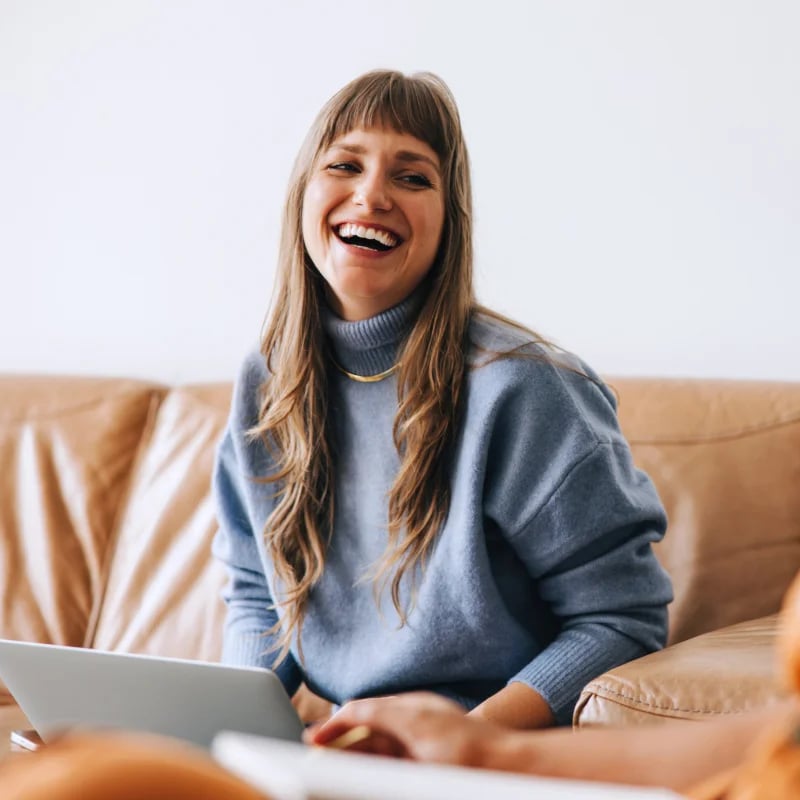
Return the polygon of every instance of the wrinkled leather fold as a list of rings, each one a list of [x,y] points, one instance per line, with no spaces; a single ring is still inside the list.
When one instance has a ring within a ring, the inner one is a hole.
[[[68,645],[84,645],[90,620],[101,595],[104,565],[115,523],[127,491],[145,427],[158,408],[163,388],[139,381],[46,377],[0,378],[0,612],[0,636]]]
[[[141,458],[136,466],[125,508],[120,516],[113,542],[113,552],[105,581],[105,592],[91,644],[100,649],[219,660],[225,607],[220,594],[225,578],[223,567],[211,557],[211,540],[217,528],[209,486],[215,449],[225,423],[230,399],[229,385],[174,389],[164,398]]]
[[[702,720],[728,714],[737,714],[776,701],[783,695],[776,675],[774,649],[779,617],[775,614],[708,633],[680,643],[617,668],[590,682],[583,691],[575,710],[574,723],[582,727],[639,725],[670,719]]]

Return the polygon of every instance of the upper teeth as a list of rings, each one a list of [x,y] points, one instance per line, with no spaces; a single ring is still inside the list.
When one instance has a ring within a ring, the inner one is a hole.
[[[340,236],[345,238],[350,237],[357,237],[367,239],[373,239],[388,247],[394,247],[397,243],[397,238],[388,231],[380,230],[351,223],[345,223],[340,225],[338,231]]]

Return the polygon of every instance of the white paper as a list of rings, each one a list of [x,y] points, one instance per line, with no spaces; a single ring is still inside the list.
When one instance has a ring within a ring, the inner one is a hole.
[[[503,772],[424,764],[382,757],[336,751],[238,733],[224,732],[215,737],[212,750],[214,756],[224,766],[276,800],[448,800],[582,800],[678,800],[679,796],[667,790],[524,776]]]

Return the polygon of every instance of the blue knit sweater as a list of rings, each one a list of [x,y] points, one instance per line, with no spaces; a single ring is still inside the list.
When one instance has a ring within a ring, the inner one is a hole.
[[[377,383],[358,383],[332,368],[330,374],[330,411],[336,456],[334,529],[323,577],[311,594],[302,634],[303,662],[300,666],[297,646],[276,670],[291,694],[303,678],[314,691],[337,703],[360,697],[429,688],[473,707],[511,681],[522,681],[544,696],[559,723],[568,723],[580,689],[597,674],[665,645],[671,585],[650,547],[663,536],[667,520],[651,481],[635,467],[616,419],[614,397],[606,387],[555,364],[566,357],[550,354],[551,360],[505,357],[468,372],[462,420],[453,455],[451,509],[424,571],[416,580],[417,599],[406,625],[401,627],[387,591],[376,602],[372,583],[363,577],[385,553],[387,542],[387,495],[400,463],[391,437],[398,392],[394,376]],[[280,598],[261,534],[274,504],[274,485],[256,481],[274,469],[264,446],[244,434],[257,419],[258,387],[269,377],[261,354],[247,358],[235,387],[230,421],[218,451],[214,482],[220,528],[213,549],[229,570],[223,661],[235,664],[273,666],[272,640],[263,634],[283,612],[270,608]],[[414,298],[363,322],[345,322],[328,313],[325,323],[337,361],[352,373],[375,374],[390,367],[415,312]],[[524,341],[516,331],[477,315],[470,327],[470,340],[489,350],[508,351]]]

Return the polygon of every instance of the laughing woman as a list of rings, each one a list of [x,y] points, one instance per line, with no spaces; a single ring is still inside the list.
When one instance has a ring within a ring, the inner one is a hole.
[[[376,70],[343,87],[323,108],[300,151],[290,183],[284,218],[275,295],[260,350],[246,360],[236,385],[230,420],[216,460],[215,487],[220,527],[213,549],[229,570],[223,661],[275,668],[290,694],[303,682],[333,703],[427,688],[454,699],[473,714],[513,728],[568,723],[580,689],[598,673],[664,645],[671,588],[650,547],[664,534],[666,518],[653,485],[634,465],[616,419],[614,397],[600,379],[576,358],[563,354],[530,332],[475,304],[472,281],[472,215],[468,159],[455,102],[438,77]]]

